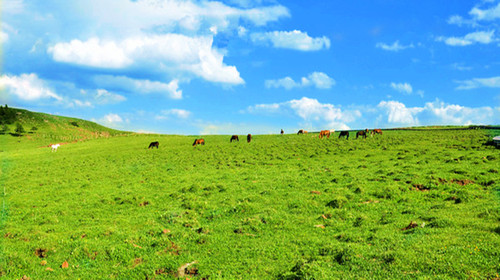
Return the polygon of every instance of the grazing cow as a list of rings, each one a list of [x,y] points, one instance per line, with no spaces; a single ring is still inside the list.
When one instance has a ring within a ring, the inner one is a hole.
[[[230,140],[231,144],[233,141],[234,140],[239,142],[239,139],[237,135],[233,135]]]
[[[247,143],[250,143],[252,139],[252,135],[250,134],[248,134],[247,137]]]
[[[302,129],[298,131],[297,134],[297,135],[304,134],[304,129],[303,131]]]
[[[193,146],[200,145],[198,144],[204,145],[205,143],[204,139],[195,139],[194,144],[193,142]]]
[[[372,135],[377,134],[383,135],[381,134],[383,134],[381,129],[375,129],[371,131],[371,133]]]
[[[309,132],[305,130],[304,129],[303,133],[306,134]]]
[[[54,144],[52,145],[51,146],[52,152],[56,152],[58,148],[60,145],[61,144]]]
[[[356,139],[358,139],[359,136],[361,136],[365,139],[367,138],[368,130],[368,129],[363,130],[365,131],[358,131],[356,135]]]
[[[344,136],[346,136],[347,141],[349,137],[349,131],[341,131],[339,137],[338,137],[339,139]]]
[[[158,150],[159,146],[159,142],[157,141],[153,142],[151,142],[148,148],[148,149],[156,147]]]
[[[328,139],[330,136],[330,130],[321,130],[319,136],[320,139],[324,137],[325,135]]]
[[[283,129],[281,129],[281,135],[285,134],[284,133]]]

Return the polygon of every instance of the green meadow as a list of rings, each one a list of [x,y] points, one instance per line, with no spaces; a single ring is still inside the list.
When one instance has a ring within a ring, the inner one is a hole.
[[[38,125],[38,129],[20,136],[0,135],[1,186],[0,247],[0,276],[10,279],[120,279],[416,279],[498,279],[500,272],[500,152],[489,142],[493,135],[489,130],[452,130],[436,129],[384,131],[383,135],[358,140],[352,132],[349,140],[338,139],[338,132],[328,139],[319,139],[317,134],[255,135],[250,144],[242,134],[239,142],[230,143],[228,135],[204,136],[206,145],[193,147],[195,136],[151,135],[119,132],[81,121],[54,117],[62,124],[53,123],[49,115],[33,115],[31,122],[24,118],[25,129]],[[66,142],[52,153],[48,144]],[[151,141],[160,141],[159,149],[147,149]]]

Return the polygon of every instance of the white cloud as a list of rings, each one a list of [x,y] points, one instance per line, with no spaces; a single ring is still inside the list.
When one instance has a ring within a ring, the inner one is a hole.
[[[454,16],[450,16],[450,17],[447,21],[448,24],[454,24],[460,26],[465,25],[469,25],[473,27],[475,27],[478,25],[475,20],[469,19],[464,19],[462,16],[458,15],[452,15]]]
[[[313,72],[306,77],[302,77],[300,82],[295,82],[292,78],[288,77],[276,80],[266,80],[265,83],[266,88],[277,88],[282,87],[288,90],[295,88],[306,87],[313,86],[319,89],[329,89],[336,84],[336,81],[323,72]]]
[[[441,36],[436,38],[436,40],[444,42],[448,45],[453,46],[466,46],[478,43],[484,44],[488,44],[492,42],[497,41],[494,37],[495,30],[491,30],[489,31],[480,31],[466,34],[464,37],[445,37]]]
[[[459,125],[482,124],[493,124],[493,120],[500,119],[500,111],[494,109],[490,107],[479,107],[475,108],[467,107],[455,104],[447,104],[441,101],[437,100],[434,102],[428,102],[422,107],[416,107],[408,108],[403,103],[396,101],[383,101],[379,103],[378,108],[383,110],[387,115],[387,120],[388,124],[397,125]]]
[[[412,88],[411,84],[405,83],[397,83],[392,82],[390,85],[393,89],[401,93],[410,94],[413,92],[413,88]]]
[[[307,33],[297,30],[292,31],[277,31],[261,33],[255,33],[251,34],[251,40],[255,43],[271,44],[274,48],[282,48],[298,50],[303,51],[313,51],[330,48],[330,41],[326,36],[314,38],[310,37]]]
[[[461,90],[465,90],[478,88],[482,87],[499,88],[500,88],[500,76],[496,76],[498,77],[484,78],[474,78],[470,80],[459,81],[455,81],[460,84],[456,89]]]
[[[85,42],[78,40],[73,40],[68,43],[58,43],[53,46],[48,48],[48,52],[52,55],[53,59],[59,62],[63,62],[102,68],[123,68],[132,64],[133,60],[127,56],[123,47],[118,45],[112,41],[102,42],[97,38],[92,38]]]
[[[92,108],[94,107],[92,103],[89,101],[82,101],[77,99],[73,99],[73,101],[71,101],[66,105],[69,107],[87,107]]]
[[[246,34],[248,33],[248,31],[245,27],[241,26],[239,26],[238,29],[238,35],[239,37],[243,37],[247,35]]]
[[[109,69],[117,68],[121,69],[134,66],[150,69],[152,65],[167,72],[186,72],[202,78],[208,81],[229,84],[243,84],[244,82],[236,68],[232,66],[228,66],[223,63],[223,54],[213,48],[213,38],[209,36],[193,37],[177,34],[164,34],[133,37],[118,41],[102,41],[96,37],[86,41],[74,40],[68,43],[58,43],[48,48],[48,52],[56,61],[86,66]]]
[[[472,67],[468,66],[464,66],[463,64],[459,63],[453,63],[451,66],[453,69],[461,71],[468,71],[472,70]]]
[[[396,101],[381,101],[378,105],[378,107],[386,111],[388,117],[387,121],[391,124],[408,125],[418,125],[419,122],[415,115],[423,111],[423,108],[416,107],[412,108],[406,107],[403,103]]]
[[[219,1],[175,0],[145,0],[133,1],[111,0],[106,1],[96,0],[80,0],[78,11],[92,22],[100,23],[100,25],[122,34],[135,34],[157,28],[165,32],[178,31],[182,32],[208,33],[210,27],[215,27],[220,33],[235,29],[241,21],[258,26],[263,26],[267,24],[290,16],[288,9],[281,5],[260,6],[255,5],[251,8],[238,8],[229,6]]]
[[[2,30],[0,30],[0,43],[4,43],[8,41],[9,37],[8,33],[7,33]]]
[[[155,118],[160,119],[164,119],[168,117],[166,116],[174,116],[177,118],[183,119],[187,119],[191,116],[191,112],[186,110],[180,109],[170,109],[168,110],[163,110],[161,115],[160,115]]]
[[[497,4],[497,5],[488,9],[484,9],[484,10],[477,7],[475,7],[468,13],[476,20],[492,21],[497,19],[500,18],[500,3]]]
[[[326,127],[332,129],[349,129],[349,127],[346,123],[353,122],[361,116],[361,112],[358,110],[343,110],[331,104],[325,103],[321,103],[316,99],[304,97],[300,99],[296,99],[280,103],[268,104],[259,104],[247,107],[247,112],[255,114],[288,112],[299,117],[305,122],[300,125],[312,128],[320,129]]]
[[[434,123],[437,124],[469,125],[474,124],[493,124],[492,122],[494,118],[495,112],[491,107],[487,107],[471,108],[458,105],[450,104],[446,104],[437,100],[434,102],[430,102],[425,104],[424,110],[428,112],[435,117]],[[497,111],[497,117],[500,117],[500,113]]]
[[[102,118],[98,120],[93,119],[91,120],[99,123],[105,126],[113,127],[115,128],[119,128],[124,122],[123,118],[119,115],[114,113],[109,113]]]
[[[383,43],[380,42],[376,44],[376,47],[388,51],[392,51],[396,52],[402,50],[410,48],[414,48],[414,46],[413,44],[407,45],[401,45],[399,44],[399,40],[397,40],[391,45],[390,45]]]
[[[33,73],[29,74],[21,74],[20,76],[10,75],[0,75],[0,88],[8,93],[6,94],[14,95],[24,100],[31,101],[35,101],[40,99],[51,98],[61,101],[63,98],[55,93],[50,87],[48,87],[45,81],[40,79],[36,74]]]
[[[182,90],[179,90],[179,80],[173,80],[168,83],[161,82],[142,79],[135,79],[124,76],[101,75],[94,78],[96,83],[103,87],[107,87],[118,88],[122,90],[129,91],[132,93],[137,93],[146,94],[153,93],[162,94],[167,96],[173,99],[182,99]]]
[[[9,0],[7,1],[2,1],[1,6],[2,4],[2,11],[3,13],[18,14],[24,11],[25,9],[24,1],[22,0]]]
[[[127,99],[123,96],[118,94],[112,93],[104,89],[97,89],[97,90],[96,94],[94,98],[98,104],[113,104],[122,102],[126,100]]]

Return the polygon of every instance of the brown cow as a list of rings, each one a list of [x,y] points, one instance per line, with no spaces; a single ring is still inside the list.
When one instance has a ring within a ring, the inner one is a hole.
[[[193,142],[193,146],[199,145],[199,144],[203,145],[205,144],[205,140],[203,139],[195,139],[194,144]]]
[[[252,138],[252,136],[253,135],[249,134],[247,136],[247,143],[250,143]]]
[[[231,144],[233,141],[234,140],[239,142],[239,139],[237,135],[233,135],[230,140]]]
[[[304,134],[304,129],[303,131],[302,129],[298,131],[297,135],[302,134]]]
[[[281,129],[281,135],[285,134],[284,133],[283,129]]]

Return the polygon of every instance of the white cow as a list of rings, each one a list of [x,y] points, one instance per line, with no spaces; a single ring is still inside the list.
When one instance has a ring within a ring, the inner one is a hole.
[[[58,148],[60,145],[61,144],[53,144],[52,146],[51,144],[52,152],[56,152]]]

